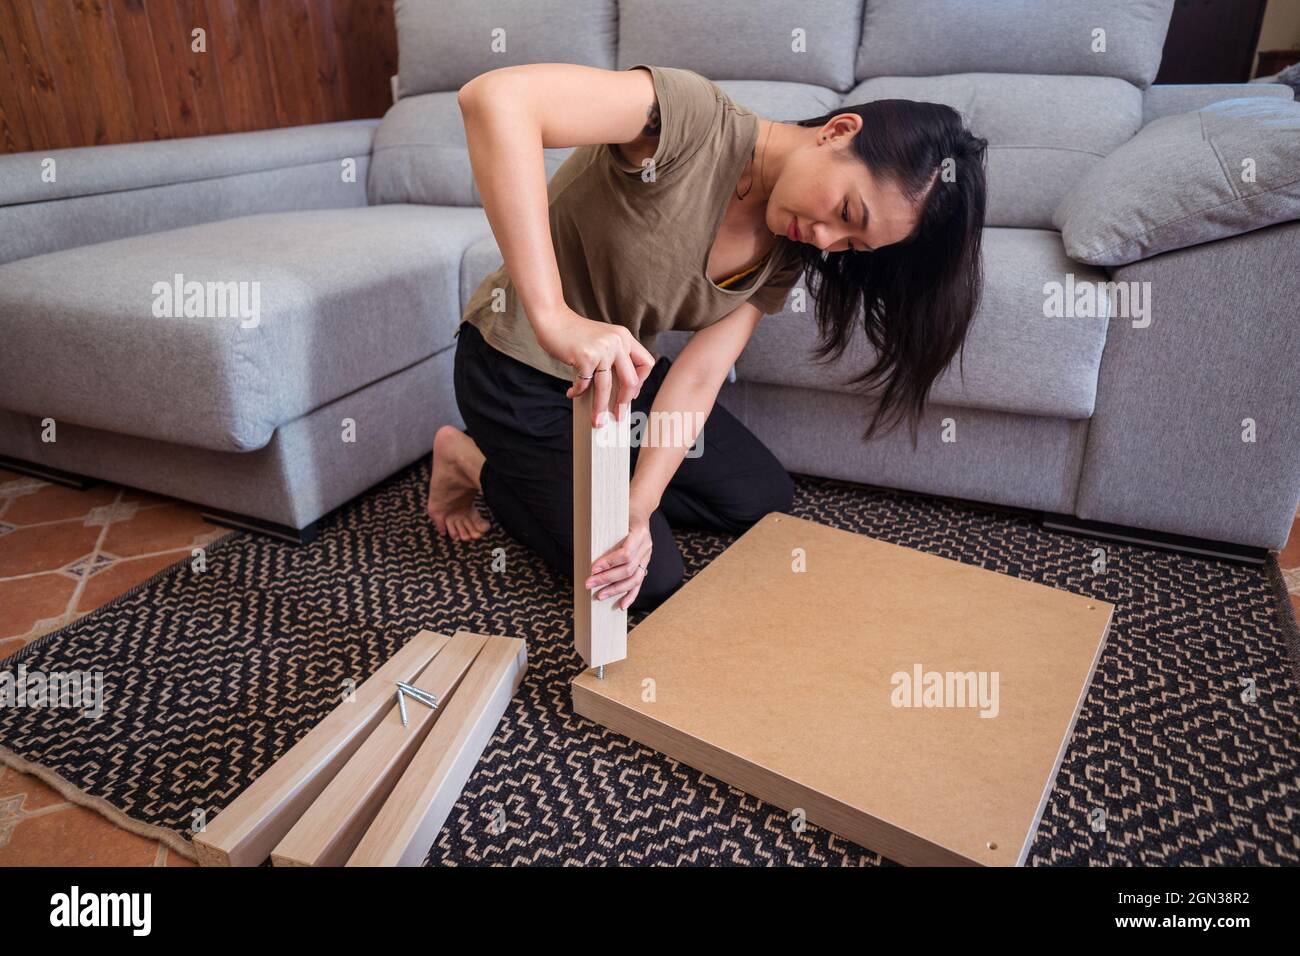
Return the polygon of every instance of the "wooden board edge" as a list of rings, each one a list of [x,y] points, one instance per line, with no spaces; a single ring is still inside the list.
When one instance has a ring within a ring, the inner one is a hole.
[[[583,583],[588,572],[591,558],[590,534],[592,489],[592,466],[588,422],[593,399],[589,387],[587,392],[573,399],[572,439],[573,511],[573,638],[575,649],[584,662],[590,662],[592,638],[592,605]]]
[[[1037,808],[1017,857],[1016,866],[1025,865],[1055,785],[1066,754],[1073,740],[1074,730],[1092,684],[1109,638],[1114,616],[1113,606],[1110,606],[1103,632],[1076,702],[1074,710],[1048,776]]]
[[[590,419],[594,397],[591,386],[573,401],[573,581],[574,603],[573,632],[574,647],[587,666],[594,667],[622,660],[627,656],[627,610],[617,608],[617,600],[598,601],[583,585],[595,558],[627,535],[630,476],[630,404],[622,421],[611,420],[616,408],[619,379],[616,371],[612,372],[609,411],[611,418],[602,431],[592,428]],[[613,440],[611,445],[600,446],[597,435]]]
[[[793,781],[772,782],[780,776],[765,768],[725,752],[718,747],[646,715],[632,712],[593,691],[575,679],[570,688],[574,713],[788,812],[802,808],[808,821],[898,863],[911,866],[981,866],[985,864],[886,821],[866,815],[835,799]]]
[[[388,695],[377,693],[381,685],[397,679],[412,681],[450,640],[449,636],[423,628],[355,690],[359,698],[374,681],[374,704],[363,705],[355,726],[344,725],[341,720],[330,721],[339,711],[338,706],[238,795],[191,841],[201,866],[260,866],[306,808],[350,757],[387,710],[383,704]],[[276,767],[288,767],[295,752],[309,753],[340,726],[348,726],[348,731],[336,744],[326,747],[309,772],[281,780],[287,771],[276,771]],[[268,809],[263,807],[280,791],[279,802]]]
[[[527,669],[527,645],[521,638],[491,637],[474,666],[494,667],[488,678],[488,691],[483,701],[466,716],[471,725],[461,740],[453,737],[449,744],[460,744],[446,759],[438,755],[448,747],[444,732],[460,735],[461,728],[451,730],[448,721],[467,718],[457,712],[443,715],[423,744],[395,789],[394,795],[404,788],[417,796],[410,811],[406,816],[391,796],[346,864],[350,866],[418,866],[426,856],[496,730]],[[510,656],[497,663],[485,664],[485,657],[493,642],[509,641],[518,645]],[[397,843],[387,843],[382,835],[390,830],[398,834]],[[436,773],[427,775],[431,766]]]

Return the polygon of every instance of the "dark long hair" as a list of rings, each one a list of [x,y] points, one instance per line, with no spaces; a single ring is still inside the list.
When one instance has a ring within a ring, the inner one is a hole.
[[[820,127],[838,114],[856,113],[864,125],[853,140],[852,155],[867,165],[878,181],[894,184],[913,204],[924,195],[916,229],[905,240],[875,250],[826,253],[806,243],[799,246],[820,335],[818,361],[834,361],[848,346],[858,315],[862,313],[866,336],[878,354],[874,365],[846,384],[858,385],[878,403],[862,440],[870,439],[886,422],[890,430],[907,417],[914,449],[917,445],[919,421],[933,382],[962,348],[982,291],[981,241],[986,201],[985,152],[987,141],[968,132],[956,110],[944,105],[900,99],[885,99],[840,108],[816,118],[797,121],[799,126]],[[943,174],[943,160],[952,159],[950,177]]]

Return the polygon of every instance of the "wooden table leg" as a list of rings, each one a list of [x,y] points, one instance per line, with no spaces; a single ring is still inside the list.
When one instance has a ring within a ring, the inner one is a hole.
[[[573,401],[574,563],[574,640],[577,651],[590,668],[623,660],[627,654],[627,611],[616,606],[621,597],[599,601],[583,586],[595,559],[627,537],[629,525],[630,448],[630,405],[625,408],[622,422],[615,421],[614,412],[619,386],[617,371],[611,373],[612,383],[608,418],[604,426],[592,429],[591,418],[594,388],[590,387]]]

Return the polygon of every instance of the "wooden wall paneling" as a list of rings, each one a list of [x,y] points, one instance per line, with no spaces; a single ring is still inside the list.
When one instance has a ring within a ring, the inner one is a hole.
[[[1155,84],[1228,83],[1245,82],[1249,79],[1265,11],[1266,0],[1177,0],[1172,12]]]
[[[255,63],[255,82],[263,86],[260,99],[261,117],[255,128],[266,128],[284,125],[279,117],[288,115],[270,58],[270,50],[265,21],[262,16],[259,0],[235,0],[240,34],[245,51],[245,69]]]
[[[62,115],[68,144],[93,145],[103,141],[97,134],[93,103],[81,88],[79,81],[85,72],[85,66],[78,56],[85,48],[71,6],[71,0],[49,0],[33,4],[34,24],[39,33],[45,56],[45,65],[55,93],[62,107]]]
[[[592,428],[593,384],[573,401],[574,647],[589,667],[598,667],[627,657],[627,610],[616,606],[622,597],[599,600],[584,586],[594,561],[627,535],[629,526],[630,450],[630,404],[619,422],[614,417],[619,387],[619,375],[613,370],[606,425]]]
[[[229,132],[232,128],[226,117],[224,92],[219,64],[225,36],[214,31],[212,19],[208,11],[206,0],[168,0],[177,7],[185,41],[183,51],[188,58],[188,69],[204,133],[209,135]],[[195,52],[192,48],[192,32],[197,28],[203,29],[207,38],[206,52]]]
[[[401,708],[395,704],[271,854],[275,866],[340,866],[345,864],[425,738],[487,640],[487,636],[459,630],[412,684],[440,701],[437,711],[409,698],[406,703],[407,724],[401,721]]]
[[[190,75],[190,32],[175,6],[166,0],[154,0],[145,6],[150,32],[150,36],[162,82],[163,94],[173,136],[186,137],[201,135],[204,129],[193,82]]]
[[[16,0],[10,4],[17,47],[22,58],[25,86],[31,96],[23,110],[30,120],[35,116],[43,137],[39,143],[32,137],[35,149],[51,149],[80,145],[69,127],[65,117],[61,90],[56,92],[47,56],[32,6],[24,0]]]
[[[0,151],[9,152],[22,152],[32,148],[26,119],[17,92],[17,86],[6,53],[3,38],[0,38]]]
[[[26,89],[25,72],[13,22],[12,11],[8,4],[0,1],[0,151],[17,152],[33,149],[34,121],[28,119],[23,93]]]
[[[332,0],[334,29],[346,94],[346,119],[382,116],[392,104],[390,79],[397,71],[397,51],[393,0]]]
[[[324,122],[331,119],[321,86],[316,82],[316,56],[310,47],[311,33],[306,0],[277,0],[274,17],[263,17],[269,60],[278,93],[277,102],[281,109],[277,126]]]
[[[417,866],[423,861],[496,729],[527,668],[526,644],[521,639],[491,636],[475,660],[347,863],[351,866]]]
[[[266,60],[265,42],[261,34],[256,2],[239,4],[234,0],[207,0],[207,8],[212,26],[213,44],[228,129],[232,131],[251,131],[272,125],[276,114],[274,88]]]
[[[333,27],[333,12],[331,0],[308,0],[308,20],[310,44],[316,55],[315,81],[324,99],[326,116],[331,119],[341,119],[346,113],[346,103],[341,88],[340,62]]]
[[[168,139],[173,136],[171,119],[167,107],[167,100],[144,0],[112,0],[113,21],[132,101],[136,125],[128,141]]]
[[[0,0],[0,151],[8,153],[224,133],[382,116],[391,104],[389,79],[397,67],[394,0]],[[207,33],[206,53],[192,51],[192,30],[202,27]]]
[[[200,831],[192,841],[202,866],[255,866],[262,863],[390,709],[397,680],[412,682],[451,638],[428,631],[420,631],[354,691],[354,700],[342,702]]]
[[[93,80],[88,85],[96,121],[96,144],[125,142],[135,138],[139,127],[126,65],[118,38],[112,9],[108,0],[94,0],[74,5],[74,12],[78,14],[84,60],[82,67]]]

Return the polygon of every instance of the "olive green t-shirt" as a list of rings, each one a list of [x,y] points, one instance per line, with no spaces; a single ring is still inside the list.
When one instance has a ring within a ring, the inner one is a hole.
[[[555,172],[548,185],[550,227],[566,305],[584,318],[622,324],[653,354],[656,336],[664,330],[703,330],[748,300],[766,315],[779,312],[803,269],[794,244],[782,236],[757,270],[723,288],[707,277],[707,260],[729,202],[757,141],[759,116],[732,101],[718,86],[692,70],[646,65],[652,76],[660,112],[660,136],[650,169],[630,165],[607,144],[578,147]],[[485,278],[468,302],[461,321],[472,322],[491,346],[543,372],[572,382],[574,369],[545,353],[524,313],[504,264]]]

